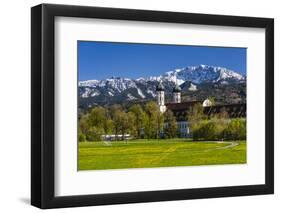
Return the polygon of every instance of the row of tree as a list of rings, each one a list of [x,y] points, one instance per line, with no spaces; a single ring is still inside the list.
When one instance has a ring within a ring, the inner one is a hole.
[[[127,109],[122,108],[120,105],[113,105],[109,107],[102,107],[100,106],[92,108],[89,112],[82,114],[79,119],[79,141],[101,141],[103,135],[122,135],[121,140],[125,140],[125,135],[128,134],[133,138],[145,138],[149,139],[166,138],[172,138],[179,137],[180,134],[176,119],[172,111],[168,110],[164,113],[161,113],[158,106],[155,102],[151,101],[142,106],[138,104],[133,105]],[[197,104],[188,110],[185,120],[188,120],[188,125],[194,140],[209,140],[232,139],[246,139],[246,119],[229,119],[226,111],[225,110],[213,116],[209,117],[204,114],[202,104]],[[120,139],[116,136],[116,140]]]
[[[245,140],[246,138],[246,120],[241,118],[239,118],[228,120],[219,120],[215,118],[213,118],[209,120],[204,120],[192,127],[192,135],[194,140]]]
[[[207,116],[203,111],[203,107],[200,105],[196,105],[188,111],[188,117],[189,125],[192,137],[195,140],[246,140],[246,118],[240,118],[230,119],[228,114],[226,110],[224,109],[219,113],[211,116]]]
[[[164,116],[159,110],[158,105],[154,102],[149,102],[142,106],[138,104],[132,105],[129,109],[125,110],[119,105],[114,105],[106,108],[100,106],[92,108],[90,111],[80,116],[79,123],[79,141],[97,141],[101,140],[101,135],[122,135],[122,139],[124,139],[126,134],[130,134],[131,137],[138,138],[160,138],[160,134],[163,129],[164,120]]]

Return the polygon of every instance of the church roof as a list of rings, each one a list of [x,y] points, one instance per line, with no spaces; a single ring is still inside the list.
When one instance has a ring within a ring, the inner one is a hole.
[[[197,103],[201,104],[201,101],[191,101],[189,102],[173,103],[167,103],[166,105],[167,109],[170,109],[172,111],[184,111],[188,110],[188,109],[196,104],[199,104]]]
[[[245,103],[243,104],[234,104],[220,105],[216,105],[212,106],[204,107],[204,113],[209,116],[211,116],[215,114],[219,113],[223,111],[225,111],[227,112],[229,117],[232,118],[242,117],[246,117],[246,105]]]
[[[223,111],[227,112],[229,117],[232,118],[242,117],[246,117],[246,105],[245,103],[243,104],[233,104],[217,105],[205,107],[203,107],[203,111],[205,115],[210,116],[217,114]],[[174,115],[178,121],[182,121],[186,120],[188,110],[196,104],[202,104],[202,102],[200,101],[192,101],[192,102],[172,103],[170,103],[166,104],[167,109],[172,111]]]

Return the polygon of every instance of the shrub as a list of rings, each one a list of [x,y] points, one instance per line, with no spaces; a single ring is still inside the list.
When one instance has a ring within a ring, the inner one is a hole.
[[[222,133],[225,127],[225,122],[215,119],[213,120],[203,121],[198,124],[194,127],[193,134],[193,139],[196,140],[217,140],[222,139]]]
[[[215,140],[220,139],[221,133],[220,129],[218,125],[218,123],[211,121],[207,122],[202,128],[202,131],[205,139],[208,140]]]
[[[92,127],[87,131],[86,138],[88,141],[101,141],[102,137],[101,137],[104,133],[103,129],[95,127]]]
[[[231,140],[245,140],[246,138],[246,120],[244,119],[232,119],[230,123],[229,123],[227,127],[224,131],[223,134],[226,139]]]
[[[174,116],[172,111],[169,110],[165,112],[165,119],[166,125],[164,127],[164,138],[174,138],[178,136],[179,135],[178,133],[178,129],[177,122],[175,116]]]
[[[78,141],[81,142],[85,142],[86,141],[86,137],[85,134],[84,134],[80,132],[78,134]]]
[[[207,121],[200,121],[202,122],[193,123],[192,128],[192,134],[193,140],[199,140],[204,138],[203,127],[206,125]]]

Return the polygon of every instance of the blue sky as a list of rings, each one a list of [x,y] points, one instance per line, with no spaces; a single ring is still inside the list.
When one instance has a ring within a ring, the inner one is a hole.
[[[82,41],[78,41],[78,70],[79,80],[88,80],[95,79],[99,80],[108,78],[113,76],[118,77],[137,78],[142,77],[157,76],[173,69],[202,64],[225,67],[245,75],[246,73],[246,48],[232,48],[216,47],[194,46],[169,45],[124,43],[104,42]]]

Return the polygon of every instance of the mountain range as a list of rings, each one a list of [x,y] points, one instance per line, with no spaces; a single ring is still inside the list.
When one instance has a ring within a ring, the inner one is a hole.
[[[145,78],[141,77],[136,79],[117,77],[113,77],[102,80],[93,80],[79,81],[79,107],[85,108],[97,105],[102,105],[118,103],[122,103],[128,101],[142,101],[156,98],[156,87],[160,81],[162,82],[168,95],[171,94],[173,88],[176,84],[179,85],[183,93],[189,93],[193,92],[194,94],[200,90],[205,89],[207,94],[210,87],[222,88],[229,87],[237,87],[237,85],[246,85],[246,76],[232,70],[226,68],[206,65],[201,65],[197,66],[190,66],[166,72],[158,76],[152,76]],[[236,91],[239,93],[242,91]]]

